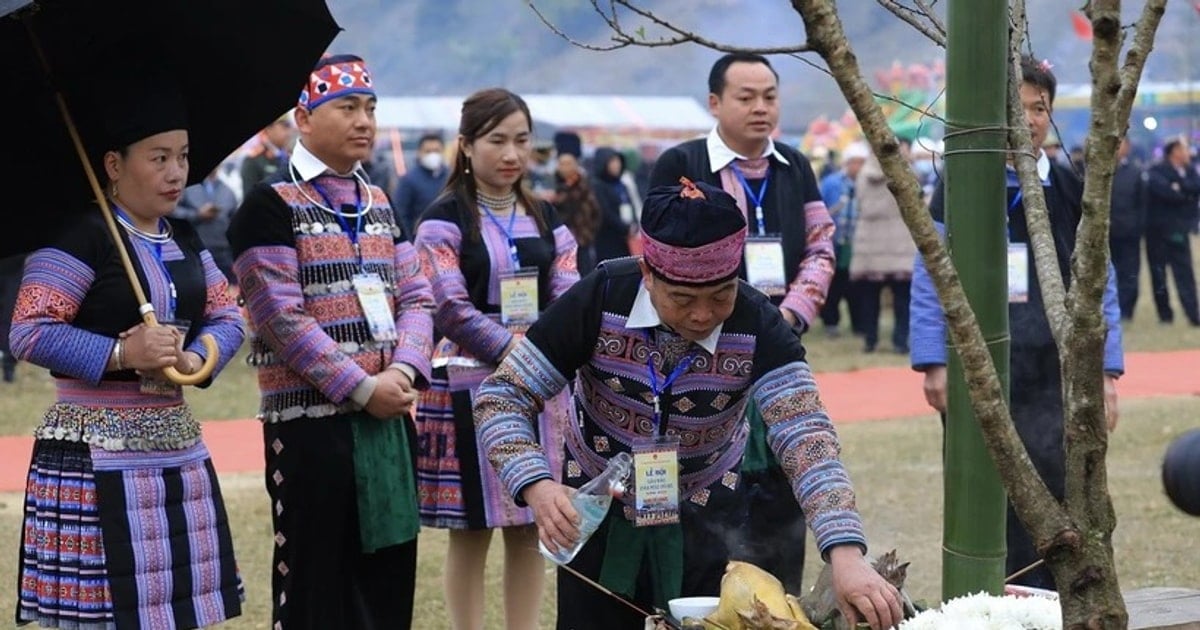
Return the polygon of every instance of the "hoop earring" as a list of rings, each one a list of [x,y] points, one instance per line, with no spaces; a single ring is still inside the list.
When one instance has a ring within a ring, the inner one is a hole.
[[[119,193],[116,182],[113,182],[111,189],[111,197],[115,200],[119,199]]]

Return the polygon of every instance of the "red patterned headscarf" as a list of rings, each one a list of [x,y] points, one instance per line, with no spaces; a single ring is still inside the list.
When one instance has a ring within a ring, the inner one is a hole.
[[[376,96],[371,76],[362,58],[352,55],[327,55],[318,62],[298,100],[298,105],[310,111],[327,101],[352,94],[361,94]]]
[[[641,220],[644,260],[654,273],[671,283],[693,286],[707,286],[727,281],[737,275],[742,259],[747,232],[745,220],[733,197],[719,188],[681,178],[681,186],[661,186],[651,190],[644,205]]]

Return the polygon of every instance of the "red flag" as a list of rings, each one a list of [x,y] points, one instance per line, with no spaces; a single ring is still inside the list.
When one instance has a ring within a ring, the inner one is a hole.
[[[1076,36],[1085,41],[1090,41],[1093,36],[1092,26],[1089,19],[1080,11],[1072,11],[1071,16],[1072,25]],[[1200,5],[1200,1],[1195,4]]]

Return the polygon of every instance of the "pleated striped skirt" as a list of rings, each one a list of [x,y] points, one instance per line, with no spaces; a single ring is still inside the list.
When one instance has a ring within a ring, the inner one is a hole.
[[[35,443],[27,484],[19,562],[19,589],[16,616],[17,624],[36,623],[40,626],[82,630],[173,629],[208,627],[240,614],[244,593],[235,562],[229,526],[214,468],[203,443],[172,451],[108,451],[80,442],[39,438]]]

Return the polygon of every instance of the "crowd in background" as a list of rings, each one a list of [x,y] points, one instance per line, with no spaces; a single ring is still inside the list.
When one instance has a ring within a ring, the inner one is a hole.
[[[835,338],[847,332],[864,338],[864,352],[877,351],[881,310],[890,304],[892,315],[891,351],[907,354],[908,293],[915,250],[868,144],[859,139],[840,150],[830,149],[813,161],[820,177],[822,196],[836,223],[836,270],[821,317],[825,335]],[[1200,232],[1197,205],[1200,194],[1200,159],[1184,139],[1170,139],[1161,147],[1136,147],[1122,140],[1112,190],[1110,249],[1117,276],[1122,318],[1132,321],[1145,259],[1158,319],[1164,326],[1176,320],[1167,279],[1174,283],[1177,304],[1189,325],[1200,326],[1197,292],[1189,235]],[[579,270],[584,274],[601,261],[637,253],[636,230],[657,146],[635,148],[585,147],[575,132],[558,132],[554,138],[536,141],[527,177],[536,196],[553,204],[579,244]],[[296,132],[286,115],[261,132],[242,156],[235,156],[186,191],[174,215],[193,223],[228,279],[235,281],[225,230],[246,192],[284,166]],[[441,192],[449,172],[447,142],[441,133],[427,132],[418,137],[415,153],[401,176],[384,155],[366,167],[391,194],[397,221],[411,238],[421,213]],[[901,147],[929,199],[941,173],[943,142],[927,138],[901,139]],[[18,259],[0,262],[0,321],[9,321],[21,268]],[[1050,134],[1044,147],[1047,157],[1084,174],[1086,165],[1081,145],[1066,150],[1057,136]],[[6,350],[7,336],[0,336],[4,382],[13,382],[16,362]]]

